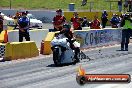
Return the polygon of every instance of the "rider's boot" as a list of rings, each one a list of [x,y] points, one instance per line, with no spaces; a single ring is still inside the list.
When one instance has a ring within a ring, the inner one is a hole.
[[[80,62],[79,58],[78,54],[79,56],[80,50],[77,46],[75,49],[75,56],[76,62]]]

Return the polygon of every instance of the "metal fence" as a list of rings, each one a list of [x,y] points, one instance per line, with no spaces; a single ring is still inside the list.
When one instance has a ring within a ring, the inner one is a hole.
[[[104,10],[113,11],[118,11],[118,0],[103,0],[105,1],[99,0],[71,0],[71,3],[75,3],[75,10],[87,10],[91,12],[92,11],[100,11]],[[41,6],[39,7],[35,7],[35,8],[33,7],[34,3],[33,0],[31,3],[31,0],[25,0],[24,4],[25,4],[24,10],[25,9],[32,9],[30,8],[39,9],[55,9],[50,7],[52,6],[50,5],[49,6],[49,7],[44,6],[43,3],[37,3]],[[70,10],[68,9],[68,5],[69,3],[65,1],[67,0],[57,0],[59,1],[58,4],[58,8],[63,8],[61,9]],[[13,5],[14,1],[15,0],[8,0],[9,4],[9,7],[10,9],[15,8],[14,3]],[[122,10],[124,10],[124,2],[127,0],[121,0],[123,1]],[[20,0],[20,3],[16,4],[21,6],[20,7],[20,8],[17,9],[20,9],[22,5],[23,3],[22,4]],[[53,3],[51,3],[53,6],[53,4],[54,3],[58,3],[57,2],[53,2]],[[85,5],[82,5],[82,1],[84,4]],[[46,0],[45,0],[45,2],[49,2]],[[64,6],[65,5],[67,6]]]

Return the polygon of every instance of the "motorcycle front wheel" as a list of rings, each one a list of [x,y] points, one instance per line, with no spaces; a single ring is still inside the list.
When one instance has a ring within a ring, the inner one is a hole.
[[[59,66],[60,64],[60,60],[59,49],[54,49],[53,52],[53,59],[55,66]]]

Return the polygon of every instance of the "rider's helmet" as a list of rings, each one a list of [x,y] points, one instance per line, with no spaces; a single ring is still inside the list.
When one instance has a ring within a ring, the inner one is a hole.
[[[66,33],[70,31],[71,27],[71,25],[67,23],[65,23],[63,24],[63,28],[64,30],[60,32]]]
[[[71,29],[71,25],[67,23],[65,23],[64,25],[63,23],[63,28],[70,29]]]

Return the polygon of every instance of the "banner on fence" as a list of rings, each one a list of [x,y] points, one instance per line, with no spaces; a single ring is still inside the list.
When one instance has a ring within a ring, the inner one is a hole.
[[[84,31],[75,31],[74,33],[78,42],[81,43],[81,48],[86,48],[95,47],[109,45],[113,44],[117,44],[121,42],[121,30],[117,29],[103,29],[105,30],[101,29],[103,30],[92,30],[86,31],[88,30]]]

